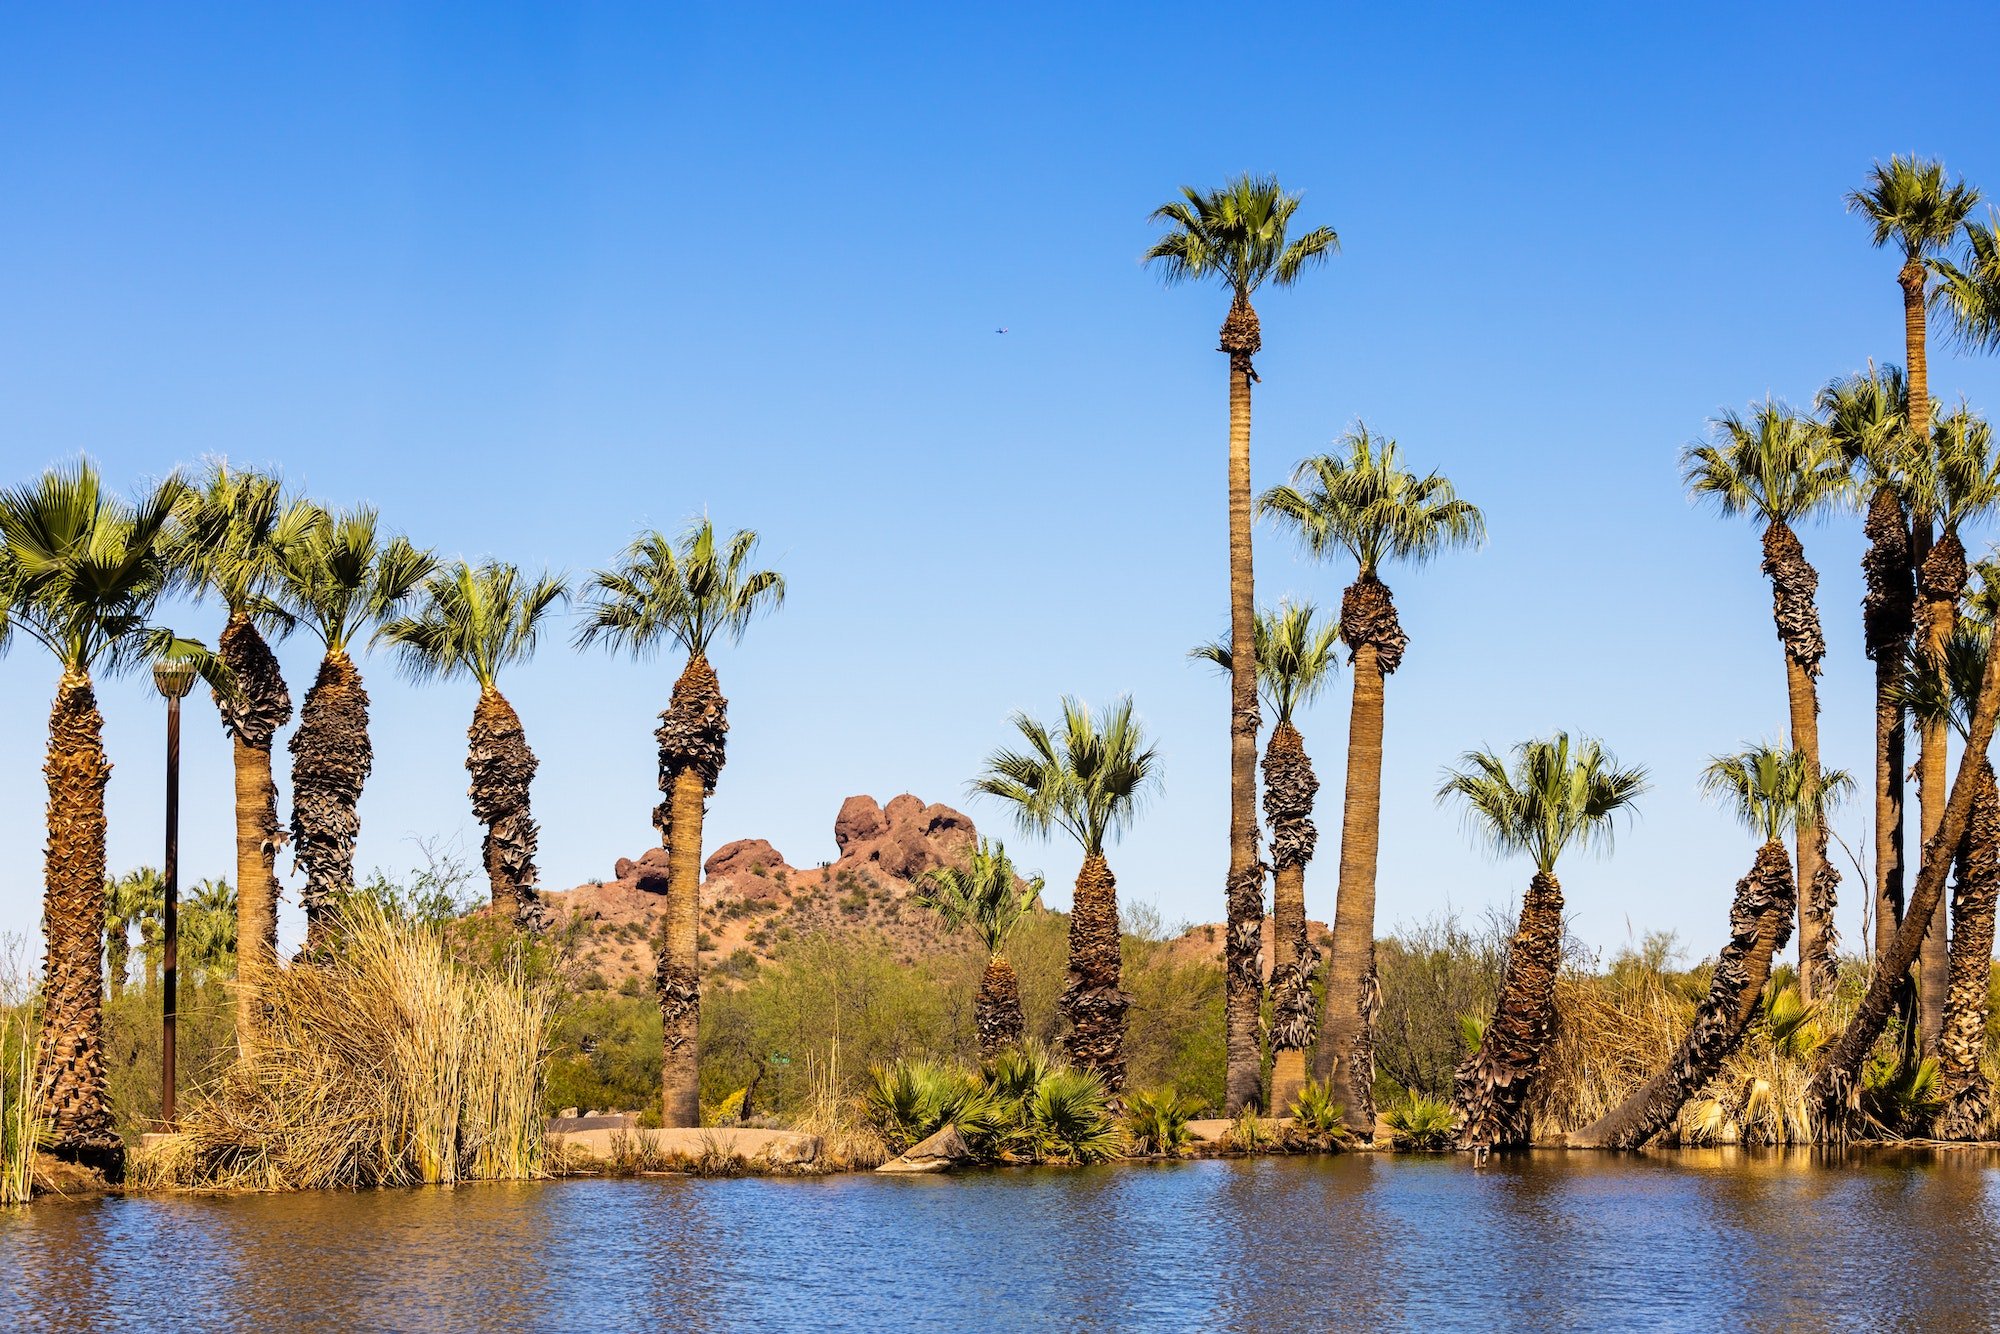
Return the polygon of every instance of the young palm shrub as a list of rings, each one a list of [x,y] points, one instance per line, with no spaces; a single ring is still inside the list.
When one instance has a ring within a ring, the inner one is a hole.
[[[1260,696],[1275,720],[1262,764],[1264,775],[1263,807],[1271,830],[1272,887],[1272,1023],[1270,1035],[1273,1058],[1270,1106],[1286,1107],[1306,1079],[1305,1056],[1317,1037],[1315,985],[1320,957],[1308,939],[1304,887],[1305,869],[1316,849],[1317,829],[1311,817],[1319,784],[1296,724],[1297,711],[1321,693],[1337,668],[1338,625],[1315,622],[1318,610],[1310,604],[1286,604],[1258,615],[1255,638]],[[1234,666],[1228,643],[1219,641],[1196,648],[1193,655],[1230,672]]]
[[[1485,1026],[1479,1050],[1460,1067],[1455,1077],[1454,1108],[1461,1121],[1460,1145],[1501,1148],[1525,1146],[1531,1137],[1529,1098],[1551,1031],[1555,982],[1562,944],[1562,891],[1553,871],[1559,856],[1572,845],[1581,850],[1610,844],[1616,814],[1628,810],[1649,785],[1644,768],[1622,766],[1597,740],[1560,733],[1515,745],[1513,767],[1490,751],[1467,752],[1461,769],[1448,771],[1437,800],[1463,802],[1469,824],[1500,854],[1525,852],[1536,866],[1513,939],[1493,1019]]]
[[[108,990],[113,1001],[119,997],[128,981],[131,930],[161,913],[164,907],[164,884],[158,869],[151,867],[141,867],[118,877],[107,879],[105,887],[106,903],[104,922]]]
[[[901,1153],[949,1125],[955,1127],[969,1148],[982,1157],[991,1157],[1015,1129],[1017,1118],[1009,1104],[974,1073],[928,1061],[904,1058],[885,1066],[871,1067],[864,1099],[872,1123],[893,1151]]]
[[[1122,1089],[1124,1078],[1124,1019],[1131,1000],[1121,989],[1122,944],[1114,878],[1104,854],[1105,841],[1129,826],[1144,795],[1156,782],[1157,752],[1147,743],[1128,696],[1093,715],[1081,701],[1064,697],[1060,730],[1053,730],[1022,712],[1011,720],[1028,745],[1025,750],[998,749],[986,760],[986,773],[971,784],[971,791],[1008,801],[1022,830],[1040,836],[1057,827],[1076,839],[1085,854],[1075,885],[1070,923],[1068,983],[1060,1004],[1068,1023],[1067,1054],[1076,1065],[1096,1074],[1113,1095]]]
[[[1038,1161],[1079,1165],[1103,1161],[1118,1156],[1124,1148],[1124,1138],[1114,1114],[1111,1095],[1101,1077],[1092,1070],[1059,1069],[1046,1074],[1023,1105],[1022,1138]]]
[[[1347,1148],[1355,1137],[1347,1122],[1346,1112],[1331,1085],[1307,1078],[1289,1102],[1289,1113],[1292,1118],[1290,1136],[1301,1145],[1324,1152]]]
[[[1145,255],[1145,263],[1157,265],[1168,282],[1217,280],[1229,289],[1232,303],[1220,329],[1219,350],[1229,356],[1229,440],[1227,486],[1231,646],[1254,642],[1254,609],[1250,445],[1253,357],[1261,348],[1260,321],[1249,299],[1265,281],[1287,287],[1338,249],[1337,233],[1323,226],[1291,240],[1287,233],[1300,196],[1286,193],[1274,178],[1244,175],[1212,191],[1182,187],[1182,197],[1156,208],[1151,220],[1168,228]],[[1246,658],[1231,669],[1230,724],[1231,787],[1230,856],[1226,884],[1225,994],[1226,1102],[1232,1111],[1257,1100],[1262,1083],[1258,1030],[1261,995],[1262,868],[1257,853],[1255,769],[1259,718],[1254,664]]]
[[[982,1059],[992,1059],[1004,1048],[1020,1043],[1025,1027],[1017,975],[1004,954],[1004,944],[1022,917],[1037,905],[1045,883],[1041,877],[1021,881],[1002,844],[981,839],[962,866],[932,868],[920,879],[916,902],[936,913],[948,930],[972,929],[989,955],[975,1002],[975,1022]]]
[[[1173,1088],[1136,1093],[1128,1101],[1123,1119],[1127,1150],[1134,1155],[1171,1157],[1182,1155],[1190,1141],[1188,1123],[1197,1109],[1192,1101]]]
[[[528,580],[514,565],[491,561],[474,566],[462,560],[434,572],[423,583],[415,611],[382,622],[374,637],[397,647],[405,673],[415,682],[470,677],[480,691],[469,733],[468,767],[473,814],[486,828],[482,854],[494,906],[523,928],[538,929],[543,925],[535,862],[539,830],[531,814],[530,786],[539,763],[527,743],[519,716],[497,687],[500,670],[531,658],[547,613],[569,598],[565,580],[546,574]]]
[[[335,515],[313,506],[302,532],[279,553],[280,590],[291,614],[314,634],[325,650],[314,682],[304,698],[299,727],[290,740],[294,785],[291,830],[295,860],[307,877],[302,896],[307,916],[306,950],[321,948],[338,902],[354,888],[353,853],[359,829],[358,802],[372,767],[368,694],[348,649],[358,635],[398,612],[405,601],[436,569],[435,558],[400,536],[384,536],[375,509],[363,507]]]
[[[1399,1151],[1438,1152],[1452,1148],[1456,1118],[1450,1105],[1416,1094],[1408,1094],[1403,1100],[1391,1106],[1382,1116],[1390,1131],[1392,1145]]]
[[[746,529],[719,543],[712,523],[704,517],[686,529],[678,543],[655,531],[640,534],[614,569],[593,574],[578,645],[601,642],[645,660],[672,642],[688,655],[657,730],[659,786],[664,798],[653,814],[669,858],[669,892],[655,985],[663,1018],[662,1093],[664,1126],[681,1127],[699,1124],[699,891],[705,806],[726,760],[727,704],[707,655],[719,636],[737,644],[755,616],[781,607],[786,585],[778,572],[749,568],[759,540]]]
[[[1364,1137],[1373,1134],[1373,1020],[1381,1002],[1374,955],[1376,872],[1379,845],[1385,681],[1400,666],[1408,641],[1380,572],[1391,561],[1420,566],[1445,550],[1477,545],[1485,539],[1484,517],[1437,472],[1419,475],[1405,468],[1396,443],[1359,424],[1341,440],[1342,452],[1310,458],[1298,464],[1291,484],[1264,493],[1259,509],[1292,531],[1310,555],[1323,561],[1341,553],[1355,560],[1356,576],[1341,598],[1340,637],[1349,649],[1353,678],[1339,874],[1325,1012],[1313,1061],[1314,1076],[1341,1087],[1353,1128]]]

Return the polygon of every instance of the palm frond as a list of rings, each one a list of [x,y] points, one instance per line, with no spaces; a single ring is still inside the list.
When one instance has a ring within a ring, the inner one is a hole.
[[[1106,839],[1127,829],[1143,800],[1158,784],[1157,751],[1147,743],[1129,697],[1118,699],[1094,715],[1080,700],[1064,696],[1060,726],[1054,730],[1026,714],[1017,712],[1011,721],[1028,745],[1026,750],[1000,749],[989,756],[984,773],[968,785],[974,794],[993,796],[1009,804],[1021,829],[1038,836],[1057,826],[1076,839],[1088,855],[1102,853]]]
[[[1569,847],[1610,849],[1616,813],[1627,811],[1650,784],[1644,767],[1624,767],[1596,739],[1559,732],[1549,738],[1523,741],[1512,748],[1513,764],[1488,750],[1466,752],[1458,769],[1448,769],[1436,796],[1440,804],[1455,800],[1463,804],[1469,827],[1498,854],[1526,852],[1541,873],[1552,873],[1559,855]]]
[[[1258,500],[1259,513],[1272,516],[1297,538],[1310,556],[1323,560],[1339,549],[1353,556],[1363,576],[1374,576],[1390,560],[1421,565],[1447,549],[1482,545],[1487,534],[1482,513],[1458,496],[1450,481],[1436,472],[1419,475],[1405,468],[1395,439],[1372,434],[1359,422],[1339,442],[1341,451],[1308,458],[1296,467],[1291,484],[1270,489]]]

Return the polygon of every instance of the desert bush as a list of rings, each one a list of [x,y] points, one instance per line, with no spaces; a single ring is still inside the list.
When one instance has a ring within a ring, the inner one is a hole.
[[[1452,1146],[1455,1122],[1451,1107],[1444,1102],[1413,1093],[1386,1110],[1383,1119],[1390,1129],[1392,1143],[1397,1149],[1407,1151],[1444,1151]]]
[[[1309,1078],[1294,1098],[1288,1111],[1293,1120],[1289,1136],[1301,1146],[1326,1151],[1344,1148],[1351,1144],[1354,1135],[1346,1123],[1346,1110],[1330,1086]]]
[[[1129,1151],[1135,1154],[1173,1156],[1184,1152],[1190,1137],[1187,1125],[1197,1107],[1176,1090],[1167,1089],[1138,1093],[1130,1098],[1126,1109],[1124,1125]]]

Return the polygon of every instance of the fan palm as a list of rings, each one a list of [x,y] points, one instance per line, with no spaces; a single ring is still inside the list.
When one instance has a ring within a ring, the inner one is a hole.
[[[1250,297],[1267,281],[1281,287],[1293,284],[1307,269],[1324,263],[1339,248],[1337,233],[1323,226],[1293,239],[1288,233],[1300,196],[1285,192],[1274,178],[1244,174],[1211,191],[1182,187],[1181,197],[1156,208],[1150,219],[1166,228],[1143,260],[1158,267],[1168,282],[1215,280],[1228,287],[1232,301],[1220,331],[1219,350],[1229,356],[1229,441],[1227,478],[1231,644],[1250,643],[1254,630],[1250,441],[1253,357],[1261,348],[1260,322]],[[1261,1081],[1258,1036],[1263,870],[1258,856],[1255,778],[1258,709],[1254,665],[1246,659],[1231,674],[1230,735],[1230,851],[1226,887],[1228,927],[1225,946],[1226,1105],[1232,1113],[1256,1099]]]
[[[1022,881],[1001,843],[981,839],[962,865],[932,868],[920,879],[916,902],[938,914],[947,930],[972,929],[989,954],[975,1004],[975,1020],[982,1060],[1020,1042],[1025,1028],[1017,975],[1004,953],[1005,943],[1022,917],[1037,905],[1045,882],[1039,877]]]
[[[1959,340],[1967,347],[1988,352],[2000,351],[2000,216],[1989,210],[1987,222],[1964,221],[1960,256],[1957,261],[1932,260],[1929,267],[1939,281],[1932,300],[1944,309]]]
[[[662,1098],[666,1127],[699,1126],[699,889],[705,801],[714,789],[726,757],[727,705],[707,653],[720,635],[738,643],[754,617],[782,605],[786,587],[780,573],[751,569],[759,537],[746,529],[720,542],[711,521],[704,517],[690,525],[677,542],[658,532],[641,533],[615,568],[592,575],[578,644],[602,642],[643,660],[671,642],[688,655],[655,734],[658,747],[658,782],[664,798],[653,814],[669,858],[669,886],[663,934],[657,949],[656,989],[663,1017]]]
[[[238,897],[232,884],[226,879],[203,879],[194,885],[179,916],[179,966],[198,984],[234,970],[237,945]]]
[[[1762,571],[1772,580],[1774,620],[1785,661],[1792,747],[1802,754],[1808,779],[1819,770],[1817,679],[1826,648],[1815,602],[1818,574],[1807,560],[1793,526],[1827,510],[1851,493],[1847,461],[1820,422],[1768,399],[1745,416],[1729,410],[1712,421],[1709,444],[1689,446],[1682,454],[1683,478],[1692,497],[1713,502],[1725,516],[1747,515],[1764,522]],[[1832,917],[1838,874],[1825,854],[1825,834],[1808,803],[1807,817],[1796,826],[1798,883],[1805,890],[1799,901],[1801,991],[1809,1002],[1832,985],[1834,946]]]
[[[107,972],[110,995],[114,1000],[119,997],[128,980],[131,930],[164,911],[164,882],[157,868],[142,867],[121,876],[107,879],[105,886],[106,904],[104,918]]]
[[[302,533],[280,553],[280,592],[291,613],[322,643],[324,654],[314,683],[305,696],[299,727],[288,744],[293,757],[294,794],[291,827],[295,859],[307,878],[302,896],[307,916],[307,950],[322,946],[340,898],[353,888],[353,857],[359,827],[358,803],[372,764],[367,693],[348,649],[356,637],[395,612],[436,567],[435,559],[400,536],[383,536],[376,511],[365,506],[335,515],[313,506]]]
[[[479,696],[468,735],[469,794],[475,816],[486,828],[482,852],[494,908],[509,914],[517,925],[537,930],[543,924],[535,860],[539,830],[531,814],[530,787],[538,765],[517,712],[497,687],[501,669],[531,659],[547,614],[569,598],[565,580],[545,573],[532,579],[510,564],[489,560],[475,566],[461,559],[432,573],[420,586],[413,610],[382,622],[374,637],[395,646],[406,674],[416,682],[467,677],[478,683]]]
[[[1399,667],[1408,642],[1381,571],[1391,561],[1420,566],[1446,550],[1478,545],[1486,538],[1483,515],[1436,472],[1419,475],[1405,467],[1397,443],[1358,424],[1341,441],[1342,451],[1301,461],[1291,484],[1269,490],[1259,507],[1292,532],[1311,556],[1322,561],[1344,553],[1356,564],[1356,577],[1343,594],[1339,627],[1354,667],[1339,872],[1325,1015],[1313,1060],[1315,1078],[1339,1089],[1355,1131],[1366,1137],[1374,1132],[1373,1023],[1379,1000],[1374,951],[1376,872],[1379,847],[1385,680]]]
[[[1060,1007],[1070,1027],[1065,1046],[1073,1063],[1097,1073],[1114,1094],[1122,1088],[1124,1077],[1124,1021],[1130,998],[1121,990],[1121,941],[1115,881],[1104,854],[1105,843],[1130,825],[1144,796],[1157,784],[1158,754],[1147,742],[1129,698],[1120,699],[1093,715],[1081,701],[1065,696],[1059,725],[1053,729],[1022,712],[1010,720],[1026,742],[1025,749],[998,749],[987,758],[984,773],[970,784],[971,791],[1007,801],[1020,828],[1039,837],[1058,827],[1077,841],[1085,856],[1076,881],[1070,922],[1068,983]]]
[[[1490,751],[1467,752],[1457,770],[1448,770],[1437,800],[1462,802],[1469,825],[1499,854],[1527,853],[1535,868],[1511,945],[1493,1018],[1484,1028],[1479,1049],[1456,1071],[1454,1097],[1462,1146],[1517,1147],[1528,1143],[1531,1131],[1528,1098],[1551,1032],[1555,978],[1562,951],[1564,897],[1554,873],[1557,860],[1565,850],[1610,846],[1616,814],[1628,810],[1649,785],[1644,768],[1623,766],[1597,740],[1560,733],[1515,745],[1512,765]]]
[[[1316,606],[1288,603],[1258,616],[1255,632],[1259,691],[1274,720],[1262,765],[1264,773],[1263,807],[1271,832],[1273,879],[1272,918],[1272,1108],[1288,1108],[1306,1082],[1305,1054],[1313,1045],[1318,1029],[1314,989],[1320,956],[1308,939],[1304,887],[1305,868],[1316,848],[1317,830],[1311,817],[1319,783],[1295,722],[1298,709],[1318,697],[1337,670],[1338,624],[1319,621]],[[1226,640],[1196,648],[1193,654],[1229,673],[1234,661]]]

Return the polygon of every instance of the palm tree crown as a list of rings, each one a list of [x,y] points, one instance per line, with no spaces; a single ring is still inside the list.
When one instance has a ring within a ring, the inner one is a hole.
[[[1335,231],[1323,226],[1290,241],[1286,235],[1301,196],[1283,190],[1275,178],[1245,174],[1212,191],[1183,185],[1181,198],[1162,205],[1149,218],[1170,228],[1147,252],[1142,262],[1158,265],[1168,283],[1217,277],[1229,286],[1236,300],[1244,301],[1267,280],[1289,287],[1307,267],[1324,262],[1340,245]]]
[[[1346,454],[1331,453],[1304,460],[1296,468],[1292,484],[1269,489],[1259,501],[1260,512],[1272,514],[1295,532],[1311,555],[1322,560],[1335,549],[1344,549],[1357,561],[1362,577],[1374,577],[1390,559],[1421,565],[1446,549],[1483,544],[1486,534],[1483,516],[1476,506],[1459,498],[1449,480],[1435,472],[1419,476],[1404,467],[1395,439],[1372,434],[1359,422],[1339,442]]]
[[[292,611],[312,629],[329,654],[344,653],[353,638],[368,626],[392,615],[437,567],[436,558],[399,535],[384,539],[376,510],[365,506],[336,514],[309,505],[301,529],[279,552],[278,580]]]
[[[1254,641],[1259,690],[1277,725],[1292,722],[1297,709],[1317,698],[1337,670],[1338,622],[1315,623],[1319,610],[1310,603],[1296,604],[1284,601],[1277,609],[1259,613],[1254,625]],[[1213,664],[1226,674],[1232,669],[1233,656],[1226,640],[1217,640],[1192,649],[1190,656]]]
[[[2000,216],[1989,211],[1988,222],[1965,222],[1961,252],[1958,261],[1933,260],[1930,267],[1940,279],[1932,300],[1947,313],[1958,341],[1967,348],[1992,352],[2000,349]]]
[[[1102,855],[1106,838],[1127,828],[1141,799],[1156,785],[1157,752],[1146,741],[1129,697],[1119,699],[1094,716],[1079,699],[1064,697],[1060,727],[1056,732],[1024,713],[1016,713],[1011,720],[1027,742],[1027,750],[998,749],[986,761],[986,773],[970,785],[973,792],[1001,798],[1013,805],[1015,818],[1025,831],[1040,835],[1058,826],[1077,840],[1087,855]]]
[[[1847,194],[1847,211],[1863,215],[1871,225],[1871,243],[1879,249],[1894,241],[1908,261],[1921,262],[1948,244],[1979,199],[1979,192],[1961,180],[1947,186],[1942,162],[1895,155],[1887,163],[1875,162],[1863,187]]]
[[[692,657],[703,657],[719,633],[739,641],[752,618],[782,605],[786,585],[776,571],[747,569],[760,539],[754,531],[740,530],[725,543],[719,543],[712,522],[705,517],[691,524],[676,543],[657,531],[641,534],[627,549],[617,569],[596,572],[587,585],[585,619],[576,639],[581,647],[603,639],[646,657],[668,640],[679,643]]]
[[[937,913],[948,929],[957,931],[970,925],[991,955],[998,956],[1015,925],[1037,902],[1046,884],[1040,876],[1027,880],[1017,889],[1017,872],[1002,844],[981,839],[962,865],[932,868],[921,877],[916,902]]]
[[[531,658],[546,614],[570,596],[563,578],[545,573],[530,580],[511,564],[490,560],[475,566],[462,559],[432,574],[421,586],[421,605],[412,613],[383,622],[375,637],[397,646],[405,673],[418,682],[469,674],[485,689],[494,688],[501,667]]]
[[[1830,441],[1857,476],[1870,487],[1887,486],[1908,506],[1907,486],[1911,463],[1907,416],[1908,402],[1907,380],[1901,366],[1887,365],[1830,381],[1817,393],[1814,404]]]
[[[1700,778],[1702,793],[1728,805],[1743,825],[1765,842],[1778,842],[1802,821],[1815,826],[1853,788],[1852,776],[1841,770],[1824,771],[1813,783],[1807,757],[1799,750],[1758,743],[1737,754],[1714,756]]]
[[[176,555],[183,577],[196,586],[214,591],[232,613],[247,614],[263,632],[288,633],[294,621],[272,595],[280,585],[284,553],[312,527],[319,515],[317,508],[304,501],[286,500],[279,479],[253,471],[232,470],[226,462],[215,462],[200,486],[185,488],[176,511],[179,524]]]
[[[1468,822],[1500,853],[1527,852],[1541,874],[1551,874],[1559,855],[1572,844],[1580,849],[1611,844],[1614,814],[1627,809],[1650,785],[1644,767],[1622,767],[1598,740],[1558,732],[1549,738],[1524,741],[1513,747],[1513,767],[1491,751],[1467,751],[1459,769],[1449,771],[1436,796],[1441,804],[1455,798],[1464,803]]]
[[[1817,514],[1849,496],[1851,485],[1848,463],[1833,438],[1820,423],[1774,400],[1766,400],[1746,417],[1730,409],[1711,421],[1710,442],[1686,447],[1682,455],[1683,480],[1694,498],[1711,500],[1726,517],[1749,513],[1768,522],[1790,525]]]
[[[1913,512],[1920,518],[1937,520],[1948,531],[1956,531],[1966,521],[1991,513],[2000,503],[2000,457],[1995,454],[1989,422],[1963,405],[1937,417],[1931,433],[1931,446],[1921,478],[1928,493],[1921,504],[1912,504]]]

